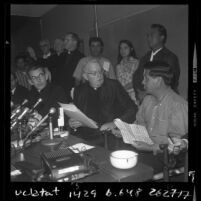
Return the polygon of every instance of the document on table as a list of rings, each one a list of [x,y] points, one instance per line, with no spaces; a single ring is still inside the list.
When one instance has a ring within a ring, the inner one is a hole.
[[[121,119],[115,119],[114,124],[118,127],[121,132],[123,139],[124,142],[128,144],[132,144],[134,140],[135,141],[141,141],[146,143],[152,145],[153,143],[145,127],[140,125],[134,124],[129,124],[120,120]]]
[[[94,121],[88,117],[73,104],[67,104],[59,103],[62,108],[63,108],[66,115],[70,118],[72,118],[80,122],[84,125],[90,128],[92,128],[97,129],[98,127],[95,121]]]
[[[10,171],[11,176],[16,176],[22,174],[21,171],[17,169],[11,164],[11,173]]]
[[[74,153],[76,153],[82,152],[93,148],[95,147],[93,146],[82,143],[78,143],[73,145],[67,148],[71,149]]]

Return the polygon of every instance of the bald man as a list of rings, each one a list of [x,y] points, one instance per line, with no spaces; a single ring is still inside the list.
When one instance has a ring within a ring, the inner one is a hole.
[[[86,65],[84,69],[83,77],[86,81],[85,83],[75,88],[74,95],[74,99],[73,101],[75,105],[89,117],[95,121],[100,127],[100,131],[111,131],[116,128],[114,122],[113,124],[114,119],[119,118],[123,121],[130,123],[134,121],[137,111],[137,107],[134,103],[121,85],[117,80],[113,80],[105,77],[103,70],[98,60],[92,59]],[[81,132],[81,137],[88,141],[99,138],[100,133],[96,132],[88,132],[83,134]],[[71,119],[69,122],[71,128],[82,128],[83,126],[81,123]]]

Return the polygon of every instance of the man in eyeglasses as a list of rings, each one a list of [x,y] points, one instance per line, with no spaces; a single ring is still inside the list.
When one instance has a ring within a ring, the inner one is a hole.
[[[86,82],[76,87],[74,91],[74,99],[73,101],[76,106],[90,118],[94,120],[100,127],[100,131],[109,131],[115,128],[115,124],[113,122],[114,119],[119,118],[126,122],[130,123],[134,121],[136,116],[137,108],[135,104],[130,98],[124,89],[118,81],[107,78],[104,76],[104,72],[98,60],[92,59],[85,66],[83,76]],[[78,129],[78,134],[80,134],[80,137],[84,138],[85,140],[94,142],[94,140],[101,145],[101,137],[100,133],[96,130],[92,129],[84,128],[82,124],[74,119],[70,119],[69,123],[72,128]]]
[[[67,98],[63,90],[60,86],[53,85],[52,83],[48,83],[48,75],[43,66],[40,64],[33,62],[29,64],[28,77],[29,75],[29,83],[34,86],[31,90],[29,94],[28,102],[29,108],[32,108],[39,98],[42,98],[42,102],[36,107],[37,112],[43,117],[44,116],[48,113],[50,108],[53,107],[58,108],[59,106],[58,102],[66,103],[67,102]],[[56,124],[56,117],[53,121],[54,125]]]

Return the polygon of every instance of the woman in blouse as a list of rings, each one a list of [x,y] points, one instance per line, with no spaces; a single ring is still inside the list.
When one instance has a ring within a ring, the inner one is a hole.
[[[134,48],[132,44],[129,40],[122,40],[119,42],[119,46],[118,48],[119,52],[118,57],[118,63],[116,67],[116,72],[117,78],[122,85],[125,89],[133,101],[138,105],[137,100],[136,102],[135,92],[132,83],[132,79],[133,75],[137,69],[138,67],[139,61],[137,60]]]

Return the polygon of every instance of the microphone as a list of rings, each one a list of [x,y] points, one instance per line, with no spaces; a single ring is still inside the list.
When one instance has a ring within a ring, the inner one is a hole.
[[[28,101],[29,100],[25,99],[20,106],[20,107],[26,104]]]
[[[56,111],[56,109],[52,107],[53,108],[50,108],[49,112],[42,118],[40,122],[38,122],[38,124],[32,129],[34,130],[32,130],[26,135],[25,140],[28,139],[29,136],[43,123],[48,117],[50,115],[54,114]]]
[[[12,124],[11,127],[11,131],[14,127],[18,122],[18,121],[22,119],[29,110],[29,108],[24,108],[23,112],[20,114]]]
[[[29,113],[31,113],[39,104],[40,103],[43,101],[42,98],[39,98],[32,108],[30,109]]]
[[[17,114],[21,111],[21,107],[25,105],[28,101],[26,98],[16,109],[15,108],[13,113],[12,111],[11,119],[13,119],[16,115]]]

